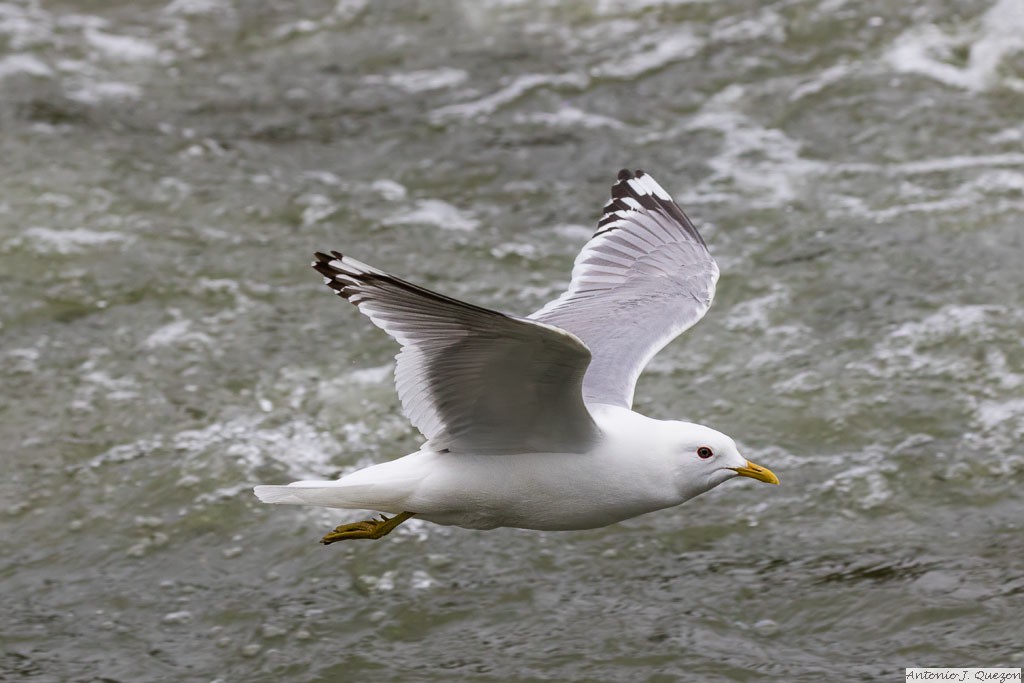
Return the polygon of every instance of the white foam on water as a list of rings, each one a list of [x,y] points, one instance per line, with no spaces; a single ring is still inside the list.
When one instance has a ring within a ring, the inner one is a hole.
[[[465,231],[471,231],[477,229],[480,222],[467,213],[446,202],[436,199],[422,199],[417,201],[414,208],[394,214],[383,222],[392,225],[415,225],[424,224],[436,226],[446,230]]]
[[[1000,85],[1024,92],[1024,80],[1000,74],[1000,68],[1004,60],[1024,50],[1024,4],[1019,0],[998,0],[983,16],[977,25],[964,27],[949,33],[934,25],[916,26],[900,35],[886,54],[886,59],[897,71],[921,74],[951,86],[976,91]],[[959,48],[968,50],[967,62],[962,66],[952,63],[953,51]]]
[[[847,454],[841,458],[839,466],[832,469],[837,472],[820,484],[812,487],[818,492],[837,496],[845,508],[869,511],[884,505],[893,498],[894,492],[888,478],[896,476],[899,466],[896,460],[891,457],[891,449],[883,445],[870,445],[861,453]]]
[[[15,51],[47,45],[51,45],[55,42],[54,29],[54,18],[52,14],[42,9],[38,3],[28,3],[24,4],[0,3],[0,36],[7,36],[7,49]]]
[[[48,65],[36,56],[29,54],[11,54],[0,58],[0,80],[9,77],[19,75],[25,75],[44,78],[53,76],[54,72]]]
[[[437,582],[429,573],[422,569],[414,569],[410,581],[410,587],[414,590],[425,590],[434,586]]]
[[[972,450],[981,449],[987,455],[997,456],[986,460],[990,474],[1014,476],[1024,472],[1024,399],[1020,397],[1020,391],[1014,391],[1011,397],[988,398],[970,401],[975,429],[963,435],[963,441],[970,446]]]
[[[348,23],[354,20],[360,16],[369,4],[369,0],[338,0],[332,12],[332,16],[334,20],[342,23]]]
[[[720,185],[735,186],[752,205],[763,207],[776,207],[789,203],[798,197],[798,187],[803,186],[806,177],[823,172],[826,167],[824,163],[805,159],[800,156],[800,143],[787,136],[782,130],[764,127],[736,109],[745,92],[742,86],[732,84],[710,98],[685,126],[686,130],[714,130],[722,133],[722,147],[706,161],[713,173],[686,194],[676,197],[685,203],[707,202],[710,197],[719,196],[734,200],[736,196],[721,192]]]
[[[773,324],[771,316],[773,310],[786,310],[790,300],[790,293],[781,285],[775,284],[770,293],[759,297],[747,299],[733,306],[729,311],[723,323],[726,328],[732,330],[754,330],[763,332],[775,330],[777,326]]]
[[[100,82],[78,82],[69,86],[67,94],[67,98],[86,104],[98,104],[106,101],[117,100],[137,100],[142,98],[142,88],[135,84],[115,81],[104,81]]]
[[[1017,143],[1024,141],[1024,126],[1019,126],[1005,129],[987,137],[987,142],[992,144]]]
[[[211,278],[201,277],[194,281],[195,291],[202,293],[228,294],[238,299],[242,303],[247,303],[248,299],[243,293],[240,281],[223,278]],[[273,287],[262,283],[254,282],[245,282],[246,288],[254,290],[264,294],[273,291]]]
[[[395,73],[384,76],[373,75],[365,77],[364,81],[371,84],[383,83],[399,89],[409,93],[417,93],[454,87],[463,83],[468,79],[468,74],[465,70],[450,68],[437,68],[439,69],[421,70]]]
[[[87,43],[108,59],[127,62],[141,62],[157,60],[160,56],[160,50],[156,45],[142,39],[131,36],[110,34],[92,28],[88,28],[82,33]]]
[[[304,206],[301,215],[302,228],[309,227],[329,217],[334,214],[340,209],[339,205],[323,195],[314,193],[310,193],[299,196],[295,200],[296,205]]]
[[[131,442],[115,446],[89,460],[87,467],[91,469],[97,469],[112,463],[114,464],[131,461],[163,447],[164,441],[163,436],[148,437]]]
[[[1005,312],[1004,307],[993,305],[971,305],[949,304],[919,320],[904,323],[896,327],[889,336],[893,339],[907,339],[914,343],[934,343],[955,336],[975,336],[988,320]]]
[[[577,243],[580,248],[592,237],[595,232],[596,228],[590,225],[574,224],[561,224],[553,227],[551,231],[563,238],[568,242]]]
[[[710,36],[711,42],[748,42],[763,38],[769,39],[775,42],[784,42],[786,35],[786,21],[778,13],[771,9],[762,9],[753,16],[727,17],[715,23],[712,27]]]
[[[383,365],[372,367],[356,369],[348,374],[349,381],[359,384],[369,385],[386,383],[392,381],[395,366],[393,362]]]
[[[515,118],[516,123],[523,124],[537,124],[555,128],[581,128],[592,129],[603,128],[622,129],[626,126],[619,120],[605,116],[591,113],[569,106],[564,106],[553,112],[535,112],[518,114]]]
[[[53,192],[44,192],[36,198],[35,203],[41,206],[47,206],[59,209],[65,209],[75,205],[75,200],[71,197],[67,195]]]
[[[279,425],[265,426],[266,416],[259,414],[250,414],[212,423],[203,428],[183,430],[167,437],[158,435],[116,446],[91,459],[88,466],[95,468],[139,458],[155,450],[169,448],[181,454],[185,465],[193,469],[197,467],[213,476],[223,471],[226,459],[242,466],[243,476],[252,479],[257,469],[272,463],[285,464],[288,475],[297,479],[327,476],[336,469],[330,466],[330,457],[341,452],[342,446],[332,435],[317,429],[303,417]],[[252,481],[245,481],[229,486],[232,491],[241,491],[251,487]]]
[[[1024,165],[1024,154],[1012,152],[1000,154],[978,155],[957,155],[943,158],[925,159],[894,164],[871,164],[857,163],[836,165],[823,171],[829,175],[866,174],[902,178],[894,187],[901,203],[875,210],[862,198],[836,198],[830,205],[830,212],[868,218],[880,222],[890,221],[906,214],[923,213],[945,213],[975,209],[980,205],[997,208],[1001,211],[1024,210],[1024,201],[1021,197],[1024,186],[1024,174],[1016,170]],[[981,170],[958,185],[945,187],[941,191],[929,189],[908,179],[913,176],[970,171]]]
[[[602,45],[607,41],[609,36],[615,36],[618,42],[629,40],[632,36],[643,34],[646,30],[646,24],[640,20],[628,18],[614,18],[574,27],[565,39],[567,43],[573,46],[573,52],[581,52],[586,53],[591,46]]]
[[[391,201],[398,201],[406,198],[407,194],[407,190],[404,186],[397,182],[389,179],[379,179],[371,182],[371,189],[381,195],[384,200]]]
[[[994,387],[1009,390],[1017,390],[1024,385],[1024,374],[1018,373],[1011,369],[1006,354],[999,348],[995,346],[989,346],[985,352],[985,362],[987,366],[988,375],[994,379]]]
[[[192,330],[192,320],[180,319],[157,328],[143,342],[144,347],[150,349],[169,346],[194,345],[211,348],[215,345],[215,340],[208,334]]]
[[[616,0],[597,0],[592,6],[594,12],[599,15],[641,14],[653,8],[668,8],[686,5],[708,4],[714,0],[632,0],[628,2],[623,2]]]
[[[992,430],[1004,426],[1010,425],[1016,437],[1024,436],[1024,398],[1014,398],[1004,401],[990,400],[980,401],[976,411],[976,418],[984,430]]]
[[[225,451],[225,455],[233,457],[244,463],[250,473],[270,461],[285,463],[289,475],[299,479],[310,477],[322,477],[333,470],[330,464],[331,457],[342,452],[342,446],[333,435],[317,429],[304,418],[298,418],[279,426],[271,427],[257,427],[243,436],[231,427],[226,431],[230,442]],[[225,435],[223,428],[206,433],[216,439],[222,439]],[[190,439],[194,440],[201,435],[190,435]]]
[[[81,228],[66,230],[58,230],[37,226],[26,229],[21,235],[8,241],[6,247],[26,247],[38,253],[43,254],[55,252],[64,255],[80,253],[92,248],[103,247],[119,243],[125,243],[129,241],[129,237],[119,232],[97,231]]]
[[[7,358],[4,364],[5,370],[15,373],[33,374],[39,371],[38,363],[41,353],[40,348],[30,347],[7,350],[4,355]]]
[[[180,178],[169,176],[165,176],[159,180],[153,194],[153,198],[158,201],[166,203],[177,203],[191,196],[193,191],[191,185]]]
[[[165,15],[192,17],[200,17],[218,14],[234,14],[234,7],[226,0],[173,0],[161,10]]]
[[[106,18],[96,15],[69,13],[56,14],[56,24],[59,29],[73,32],[75,31],[80,32],[91,29],[102,29],[108,27],[111,22]]]
[[[547,87],[559,89],[565,88],[580,90],[588,85],[590,79],[580,74],[524,74],[514,78],[494,93],[472,101],[440,107],[430,113],[431,121],[440,122],[453,118],[470,119],[490,115],[502,107],[519,99],[534,90]]]
[[[338,187],[342,186],[343,182],[339,176],[329,171],[319,170],[309,170],[301,173],[299,178],[313,180],[322,184],[330,186]]]
[[[625,57],[617,57],[591,69],[591,75],[600,78],[625,79],[636,78],[663,68],[673,63],[694,56],[706,43],[687,27],[683,26],[658,35],[650,36],[643,41],[641,50]]]
[[[332,402],[349,404],[352,382],[367,386],[380,384],[390,394],[393,363],[380,366],[360,369],[331,379],[321,379],[323,372],[317,368],[291,368],[282,371],[280,387],[276,386],[273,401],[259,391],[250,412],[215,420],[203,427],[183,430],[169,434],[152,434],[135,441],[115,446],[91,459],[87,467],[95,468],[143,457],[155,450],[168,449],[174,451],[184,470],[181,486],[189,488],[206,479],[231,482],[211,493],[201,494],[194,500],[200,503],[245,494],[255,482],[258,470],[270,466],[285,467],[284,479],[323,479],[371,465],[376,460],[364,455],[351,465],[341,468],[334,462],[335,457],[374,451],[373,435],[388,437],[397,430],[403,434],[410,428],[400,415],[372,426],[359,419],[348,420],[333,431],[327,431],[302,414],[282,422],[284,410],[274,406],[286,403],[296,412],[310,406],[300,406],[311,383],[321,409],[329,409]],[[93,357],[82,366],[87,385],[117,391],[127,388],[122,381],[96,369],[98,360]],[[78,397],[88,401],[96,398],[94,389],[90,395]],[[172,341],[180,339],[180,335],[172,335]]]
[[[105,390],[104,398],[113,401],[126,401],[133,400],[139,397],[141,388],[138,382],[130,377],[114,377],[102,370],[95,370],[85,374],[82,379],[93,386],[86,390],[84,398],[77,396],[72,402],[73,406],[83,403],[91,405],[97,390]]]
[[[96,65],[84,60],[63,58],[55,60],[55,66],[61,73],[84,76],[92,78],[97,78],[103,73]]]
[[[94,412],[97,408],[97,400],[101,398],[108,401],[117,402],[132,401],[138,399],[142,394],[142,388],[137,380],[129,376],[114,377],[101,366],[101,359],[109,355],[108,349],[97,348],[92,350],[89,357],[78,369],[79,382],[68,405],[74,410],[86,413]]]
[[[873,212],[872,216],[877,220],[886,220],[911,212],[949,212],[955,210],[969,210],[983,204],[990,206],[998,206],[1001,211],[1024,211],[1024,174],[1008,170],[986,171],[952,190],[944,191],[951,196],[941,199],[909,204]],[[996,197],[1002,200],[996,204]]]
[[[272,32],[272,36],[276,39],[284,39],[306,34],[311,34],[325,27],[324,25],[319,22],[307,19],[303,19],[297,21],[284,24],[278,27]]]
[[[494,258],[500,259],[510,255],[514,255],[524,259],[536,259],[541,253],[541,251],[535,243],[524,243],[504,242],[492,248],[490,252]]]
[[[1024,153],[1014,152],[978,155],[957,155],[889,164],[846,163],[833,165],[827,171],[833,174],[855,173],[903,175],[928,174],[987,167],[1015,167],[1024,166]]]
[[[851,75],[856,70],[853,65],[843,62],[822,70],[793,89],[789,97],[789,101],[795,101],[818,93],[833,84]]]
[[[902,376],[923,375],[945,377],[963,381],[976,379],[978,362],[975,357],[960,350],[965,344],[973,348],[996,336],[993,325],[1020,318],[1011,308],[998,305],[966,304],[949,304],[917,320],[905,322],[895,327],[889,335],[875,343],[869,358],[850,364],[850,368],[862,371],[873,377],[888,379]],[[988,368],[989,372],[999,372],[998,368]]]
[[[817,391],[831,381],[824,379],[819,372],[812,370],[807,370],[798,372],[787,378],[773,383],[772,388],[773,392],[778,395],[799,394]]]
[[[975,205],[977,201],[976,197],[954,196],[948,198],[925,201],[905,203],[879,210],[867,210],[862,214],[878,222],[886,222],[908,214],[921,213],[947,213],[968,208]]]

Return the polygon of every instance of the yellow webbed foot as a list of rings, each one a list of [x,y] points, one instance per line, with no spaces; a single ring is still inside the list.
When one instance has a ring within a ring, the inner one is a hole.
[[[415,513],[403,512],[390,518],[382,514],[380,520],[374,519],[352,523],[339,526],[324,536],[320,542],[325,545],[344,540],[357,539],[378,539],[386,535],[403,522],[414,516]]]

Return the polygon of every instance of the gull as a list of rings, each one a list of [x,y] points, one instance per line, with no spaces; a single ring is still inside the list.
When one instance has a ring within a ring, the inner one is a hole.
[[[341,525],[320,539],[325,544],[352,539],[379,539],[413,516],[433,523],[475,529],[506,527],[542,530],[574,530],[596,528],[678,505],[738,475],[777,485],[774,473],[743,458],[731,437],[698,423],[650,418],[632,410],[635,383],[645,366],[661,348],[703,318],[714,296],[719,270],[698,230],[669,194],[645,171],[620,171],[595,233],[576,258],[567,291],[532,314],[523,318],[454,299],[407,282],[336,251],[317,254],[313,265],[333,291],[350,302],[401,345],[394,376],[404,413],[427,440],[415,453],[350,473],[335,481],[299,481],[286,485],[257,485],[253,491],[262,502],[378,511],[382,517]]]

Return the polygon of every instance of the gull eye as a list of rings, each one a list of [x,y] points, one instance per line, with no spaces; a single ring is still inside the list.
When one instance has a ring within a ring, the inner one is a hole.
[[[696,454],[702,459],[706,459],[711,458],[714,454],[711,448],[706,446],[702,446],[697,449]]]

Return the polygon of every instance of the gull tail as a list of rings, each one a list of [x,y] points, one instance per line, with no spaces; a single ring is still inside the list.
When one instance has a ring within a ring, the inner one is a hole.
[[[302,481],[286,485],[259,485],[254,488],[254,493],[261,502],[275,504],[311,505],[329,507],[347,507],[338,487],[331,482]]]
[[[263,503],[305,505],[346,509],[376,510],[384,512],[403,512],[416,480],[390,479],[373,482],[349,482],[350,476],[337,481],[298,481],[285,485],[259,485],[254,488],[255,494]]]

